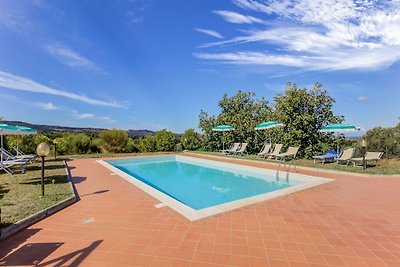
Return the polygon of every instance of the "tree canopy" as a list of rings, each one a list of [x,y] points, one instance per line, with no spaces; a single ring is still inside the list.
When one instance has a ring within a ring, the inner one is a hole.
[[[225,94],[218,104],[221,110],[219,114],[215,116],[211,116],[206,112],[201,110],[199,117],[199,127],[204,133],[203,145],[206,150],[216,150],[222,148],[222,142],[228,143],[239,142],[249,142],[249,152],[254,153],[258,151],[267,139],[268,133],[272,135],[275,143],[282,143],[286,147],[291,146],[301,146],[301,155],[311,156],[321,152],[329,147],[333,147],[334,143],[330,135],[321,134],[317,131],[329,123],[341,122],[344,117],[333,115],[332,107],[335,102],[333,98],[324,90],[318,82],[311,90],[304,88],[299,88],[294,84],[288,83],[284,92],[276,95],[271,104],[265,98],[256,98],[254,93],[239,91],[233,96],[229,97]],[[284,128],[255,131],[254,129],[257,124],[271,120],[278,121],[285,124]],[[211,131],[213,127],[220,124],[227,124],[233,126],[236,130],[224,133]]]

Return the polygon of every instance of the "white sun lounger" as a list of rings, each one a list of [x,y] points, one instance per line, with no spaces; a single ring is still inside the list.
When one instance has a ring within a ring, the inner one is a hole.
[[[287,151],[284,153],[277,154],[275,157],[278,162],[278,160],[283,161],[288,160],[295,159],[296,156],[298,152],[299,148],[300,147],[289,147]]]
[[[264,158],[270,154],[269,152],[270,152],[272,145],[268,143],[269,144],[265,144],[261,150],[257,155],[258,157],[262,157]]]
[[[241,143],[234,143],[232,147],[229,149],[221,150],[222,153],[234,153],[239,150],[240,144]]]

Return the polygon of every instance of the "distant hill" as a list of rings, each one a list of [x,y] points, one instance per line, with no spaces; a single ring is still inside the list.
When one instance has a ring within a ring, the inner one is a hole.
[[[1,121],[3,123],[11,125],[15,125],[29,127],[35,129],[39,132],[44,133],[60,133],[64,132],[81,133],[86,133],[95,134],[107,129],[102,128],[82,127],[73,127],[61,126],[38,124],[33,124],[25,122],[17,121]],[[127,131],[131,138],[140,138],[146,135],[152,135],[156,132],[149,130],[143,129],[135,130],[131,129]]]

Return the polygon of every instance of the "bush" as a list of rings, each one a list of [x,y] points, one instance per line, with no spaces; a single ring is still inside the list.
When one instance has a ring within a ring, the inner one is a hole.
[[[376,151],[385,152],[384,156],[388,158],[392,158],[399,157],[400,153],[400,123],[395,127],[391,128],[387,128],[377,127],[370,130],[362,137],[366,139],[367,143],[368,141],[367,151]]]
[[[103,139],[99,138],[93,138],[90,143],[90,148],[89,148],[91,153],[101,153],[102,151],[102,147],[104,142]]]
[[[140,152],[155,152],[156,150],[156,141],[154,136],[153,136],[148,135],[141,139],[140,138],[139,144],[139,148]]]
[[[63,155],[67,154],[70,148],[69,145],[68,141],[63,137],[58,137],[60,138],[55,138],[53,142],[56,144],[56,149],[58,154]]]
[[[80,134],[68,135],[67,138],[68,143],[69,141],[70,148],[71,148],[69,152],[72,153],[84,154],[88,152],[89,151],[90,143],[90,138],[87,134],[83,133],[78,133]]]
[[[175,134],[165,129],[164,130],[158,131],[154,136],[156,144],[156,150],[159,151],[174,151],[176,143],[176,138]]]
[[[126,131],[116,129],[112,129],[110,130],[106,130],[100,133],[100,137],[103,141],[102,147],[105,151],[109,152],[116,153],[124,152],[129,139],[128,134]]]
[[[127,144],[125,148],[125,152],[130,153],[135,153],[139,152],[139,143],[140,141],[136,139],[137,140],[135,140],[131,138],[129,138]]]
[[[182,136],[180,140],[180,141],[182,145],[183,149],[188,150],[196,150],[200,148],[201,146],[201,136],[198,132],[197,134],[194,129],[187,129]]]

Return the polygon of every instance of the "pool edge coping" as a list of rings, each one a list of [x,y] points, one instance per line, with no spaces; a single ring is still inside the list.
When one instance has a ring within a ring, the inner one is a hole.
[[[310,167],[306,166],[296,165],[296,168],[300,170],[318,172],[316,173],[321,173],[336,174],[352,176],[356,177],[371,178],[400,178],[400,174],[375,174],[359,173],[348,171],[343,171],[337,170],[327,169],[316,167]],[[279,166],[279,163],[274,161],[269,161],[265,160],[265,161],[250,159],[234,157],[226,157],[218,155],[214,155],[185,151],[181,154],[186,154],[192,156],[206,157],[224,160],[232,160],[237,161],[240,165],[240,161],[254,163],[259,163],[264,165]],[[267,166],[261,168],[269,168]]]

